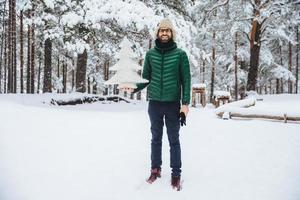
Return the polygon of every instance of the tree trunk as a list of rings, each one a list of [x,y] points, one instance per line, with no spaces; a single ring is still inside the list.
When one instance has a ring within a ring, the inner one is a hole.
[[[24,43],[24,38],[23,21],[23,10],[21,10],[20,13],[20,89],[22,94],[24,91],[24,82],[23,78],[24,62],[24,46],[23,41]]]
[[[67,65],[65,62],[63,65],[63,93],[66,93],[67,83]]]
[[[6,35],[5,32],[6,34],[5,18],[5,13],[6,1],[5,1],[3,6],[3,10],[2,29],[3,33],[2,31],[1,44],[0,60],[0,95],[2,92],[2,70],[3,52],[4,49],[3,49],[5,45],[2,44],[5,42]]]
[[[41,53],[39,53],[39,59],[38,57],[39,62],[38,69],[38,78],[37,89],[37,93],[40,93],[40,85],[41,71],[41,64],[42,62]],[[39,46],[42,47],[42,45]]]
[[[34,24],[32,24],[31,35],[32,40],[31,47],[31,67],[30,72],[31,70],[30,75],[30,93],[33,94],[34,94],[35,90],[34,91],[35,87],[34,89],[35,83],[35,28]]]
[[[8,93],[16,93],[16,12],[16,4],[15,0],[9,0],[9,9],[8,28],[8,64]]]
[[[88,94],[92,93],[91,92],[91,77],[89,75],[87,79],[88,81]]]
[[[203,78],[202,79],[202,83],[205,83],[205,66],[206,64],[204,59],[203,61],[202,74]]]
[[[4,39],[4,31],[5,33],[4,26],[2,30],[3,30],[3,31],[1,39],[1,48],[0,52],[1,50],[0,55],[0,95],[2,92],[2,60],[3,56],[2,58],[3,51],[4,45],[3,47]]]
[[[75,69],[72,69],[72,91],[74,91],[75,85]]]
[[[86,92],[86,77],[87,59],[87,51],[86,48],[82,54],[78,54],[77,66],[76,75],[76,91],[78,92],[82,92],[82,93]]]
[[[100,70],[100,66],[98,63],[96,66],[96,74],[94,78],[96,79],[97,76],[99,76]],[[95,79],[95,84],[93,86],[93,94],[97,94],[97,87],[98,89],[97,85],[98,83]],[[115,90],[117,91],[116,87]],[[117,92],[116,93],[117,95]]]
[[[276,80],[276,94],[279,94],[280,92],[280,80],[278,77]],[[283,66],[283,61],[282,50],[282,46],[279,46],[279,50],[280,60],[280,65]]]
[[[282,94],[284,91],[283,82],[283,78],[281,78],[280,81],[280,88]]]
[[[298,82],[299,70],[298,72],[299,68],[299,50],[300,52],[299,45],[299,38],[298,27],[297,25],[296,30],[297,43],[297,47],[296,62],[296,95],[298,92]]]
[[[7,20],[5,20],[5,23],[4,21],[6,29],[5,30],[4,45],[4,81],[3,79],[4,91],[2,92],[7,93],[7,60],[8,62],[7,47],[8,38],[7,35],[8,37],[7,31],[8,23],[7,25]]]
[[[211,104],[213,101],[214,86],[215,78],[215,58],[216,60],[215,55],[215,40],[216,34],[214,30],[213,35],[213,41],[212,56],[212,62],[211,77],[211,84],[210,99]]]
[[[140,90],[137,94],[137,100],[141,100],[141,92]],[[142,66],[143,62],[143,59],[140,59],[139,61],[139,65]],[[138,73],[141,77],[142,74],[142,70],[139,70]]]
[[[17,61],[16,48],[16,0],[12,0],[12,34],[12,70],[13,68],[12,75],[12,92],[15,93],[17,92],[17,74],[16,65]]]
[[[238,98],[238,60],[237,55],[238,39],[238,34],[236,31],[235,38],[235,53],[234,57],[235,65],[235,99],[237,102]]]
[[[58,54],[57,63],[58,63],[57,66],[57,77],[59,81],[60,79],[60,58]],[[57,93],[60,93],[60,91],[58,87],[57,89]]]
[[[277,78],[276,81],[276,94],[279,94],[280,92],[280,88],[279,90],[280,86],[280,79]]]
[[[75,66],[74,57],[72,60],[72,68],[73,66],[72,71],[72,91],[74,91],[75,85]]]
[[[282,51],[282,46],[279,46],[280,62],[280,65],[283,66],[283,62]]]
[[[292,72],[292,45],[290,41],[289,44],[289,56],[288,67],[290,72]],[[288,83],[288,93],[292,93],[293,89],[293,84],[291,80],[289,78]]]
[[[105,61],[104,64],[104,81],[107,81],[109,78],[109,66],[108,61]],[[108,86],[105,87],[104,95],[108,95]]]
[[[247,87],[247,91],[253,90],[254,92],[256,89],[257,77],[258,73],[259,57],[260,51],[260,47],[261,29],[261,25],[257,20],[255,18],[252,24],[252,28],[250,40],[250,67],[248,75]]]
[[[12,93],[12,70],[12,52],[13,48],[12,50],[12,0],[9,0],[9,10],[8,27],[8,63],[7,61],[8,69],[8,78],[7,93]]]
[[[52,55],[52,42],[49,37],[45,40],[44,47],[44,72],[43,89],[43,93],[49,92],[50,94],[52,91]]]
[[[26,91],[27,93],[31,93],[30,86],[30,82],[31,78],[30,80],[31,74],[30,76],[31,72],[30,70],[31,64],[31,28],[29,24],[28,26],[28,30],[27,47],[27,69],[26,80],[27,78],[26,83]]]

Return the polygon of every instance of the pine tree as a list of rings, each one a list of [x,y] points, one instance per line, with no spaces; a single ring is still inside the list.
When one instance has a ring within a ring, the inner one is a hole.
[[[105,84],[110,85],[118,84],[120,89],[120,87],[123,87],[136,88],[136,83],[146,83],[149,81],[148,80],[141,78],[138,74],[138,70],[141,70],[141,66],[137,63],[133,61],[134,53],[131,48],[131,44],[127,38],[124,38],[120,45],[121,51],[120,49],[119,56],[120,60],[109,70],[114,71],[116,71],[116,74],[111,78],[107,81],[106,80]]]

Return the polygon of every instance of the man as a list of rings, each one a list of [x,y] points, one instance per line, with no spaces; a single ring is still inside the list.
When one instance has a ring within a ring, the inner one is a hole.
[[[142,77],[150,81],[149,83],[137,84],[137,88],[133,91],[129,88],[121,88],[124,90],[130,92],[137,92],[148,86],[149,100],[148,112],[150,117],[152,137],[151,144],[151,174],[147,181],[147,182],[152,183],[161,176],[161,168],[162,162],[161,157],[164,120],[167,128],[167,132],[170,148],[170,166],[172,169],[171,180],[171,184],[175,189],[180,190],[181,165],[181,151],[179,137],[179,133],[180,125],[179,116],[181,112],[186,116],[188,114],[189,110],[188,106],[190,102],[190,87],[191,83],[189,62],[186,54],[183,50],[179,49],[174,41],[176,37],[176,33],[171,21],[167,19],[163,19],[159,24],[156,33],[155,47],[151,49],[146,53],[143,70]]]

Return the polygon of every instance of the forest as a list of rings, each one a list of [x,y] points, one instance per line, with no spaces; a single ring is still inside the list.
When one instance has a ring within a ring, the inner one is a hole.
[[[68,93],[75,92],[99,94],[104,95],[118,92],[117,87],[106,87],[103,82],[107,80],[114,74],[109,68],[118,61],[118,54],[121,42],[126,36],[131,43],[131,47],[135,54],[135,62],[142,65],[146,51],[154,45],[155,36],[154,31],[159,21],[164,18],[168,18],[173,21],[178,33],[176,43],[188,53],[191,69],[192,83],[203,83],[207,85],[207,91],[211,101],[214,91],[218,90],[229,91],[237,101],[242,93],[253,90],[260,94],[299,93],[299,46],[300,0],[294,0],[172,0],[168,1],[158,0],[42,0],[0,0],[0,93]]]

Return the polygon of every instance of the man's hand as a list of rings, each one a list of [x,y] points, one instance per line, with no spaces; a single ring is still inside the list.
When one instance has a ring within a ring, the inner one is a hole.
[[[180,111],[181,113],[182,111],[185,115],[186,117],[189,111],[189,109],[188,105],[182,105]]]

